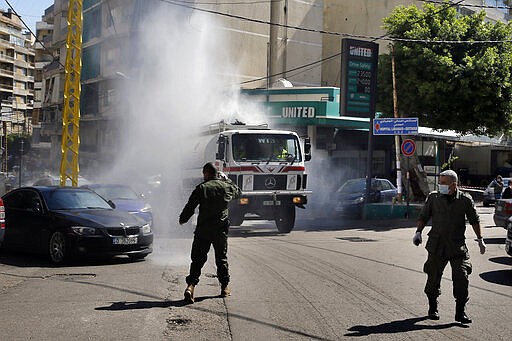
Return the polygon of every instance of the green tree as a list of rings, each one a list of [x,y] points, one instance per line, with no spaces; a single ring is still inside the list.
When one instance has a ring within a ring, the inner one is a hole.
[[[393,41],[394,48],[399,116],[404,117],[419,117],[420,125],[443,130],[453,130],[463,133],[493,135],[512,132],[512,42],[466,43],[445,43],[441,41],[503,41],[512,39],[512,25],[500,22],[494,23],[486,22],[484,11],[467,17],[459,15],[453,7],[426,3],[422,9],[413,6],[396,8],[384,21],[384,26],[391,37],[396,38],[417,40],[440,41],[439,43],[431,42]],[[391,53],[381,56],[379,61],[378,96],[377,110],[382,112],[387,116],[393,116],[391,65]]]

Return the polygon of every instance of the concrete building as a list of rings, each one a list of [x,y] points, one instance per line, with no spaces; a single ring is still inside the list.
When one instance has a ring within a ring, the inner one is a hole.
[[[10,134],[16,134],[20,135],[31,134],[31,121],[34,99],[34,59],[35,53],[31,47],[32,43],[30,36],[24,33],[24,27],[18,17],[10,10],[5,11],[1,10],[0,13],[0,88],[2,131],[2,147],[5,152],[6,145],[6,137]],[[7,167],[7,163],[3,161],[2,170],[6,171]]]

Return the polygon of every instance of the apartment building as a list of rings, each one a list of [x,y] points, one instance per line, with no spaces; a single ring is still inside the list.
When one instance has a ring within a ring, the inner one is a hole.
[[[31,121],[34,99],[34,59],[35,53],[31,47],[32,43],[30,36],[24,32],[24,27],[18,17],[10,10],[4,11],[0,9],[0,89],[1,113],[3,128],[1,133],[4,137],[8,134],[31,134]]]

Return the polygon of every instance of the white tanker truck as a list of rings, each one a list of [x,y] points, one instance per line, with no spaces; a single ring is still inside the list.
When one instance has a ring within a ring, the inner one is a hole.
[[[307,201],[307,194],[312,193],[306,190],[307,178],[305,167],[305,162],[311,159],[311,147],[310,140],[306,137],[302,143],[297,134],[291,131],[269,129],[268,124],[254,125],[247,125],[238,121],[231,124],[222,121],[215,124],[209,125],[193,145],[193,149],[187,174],[184,178],[184,186],[187,192],[201,181],[199,177],[201,168],[205,162],[214,162],[215,166],[241,188],[242,194],[240,198],[230,203],[229,218],[232,226],[240,226],[245,219],[275,220],[278,232],[287,233],[293,229],[295,223],[296,207],[303,208]]]

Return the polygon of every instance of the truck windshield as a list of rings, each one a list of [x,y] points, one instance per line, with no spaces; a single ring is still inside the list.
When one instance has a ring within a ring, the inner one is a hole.
[[[287,134],[244,134],[240,133],[232,135],[232,151],[234,160],[240,162],[246,161],[285,162],[298,162],[302,161],[300,151],[299,142],[296,136]]]

